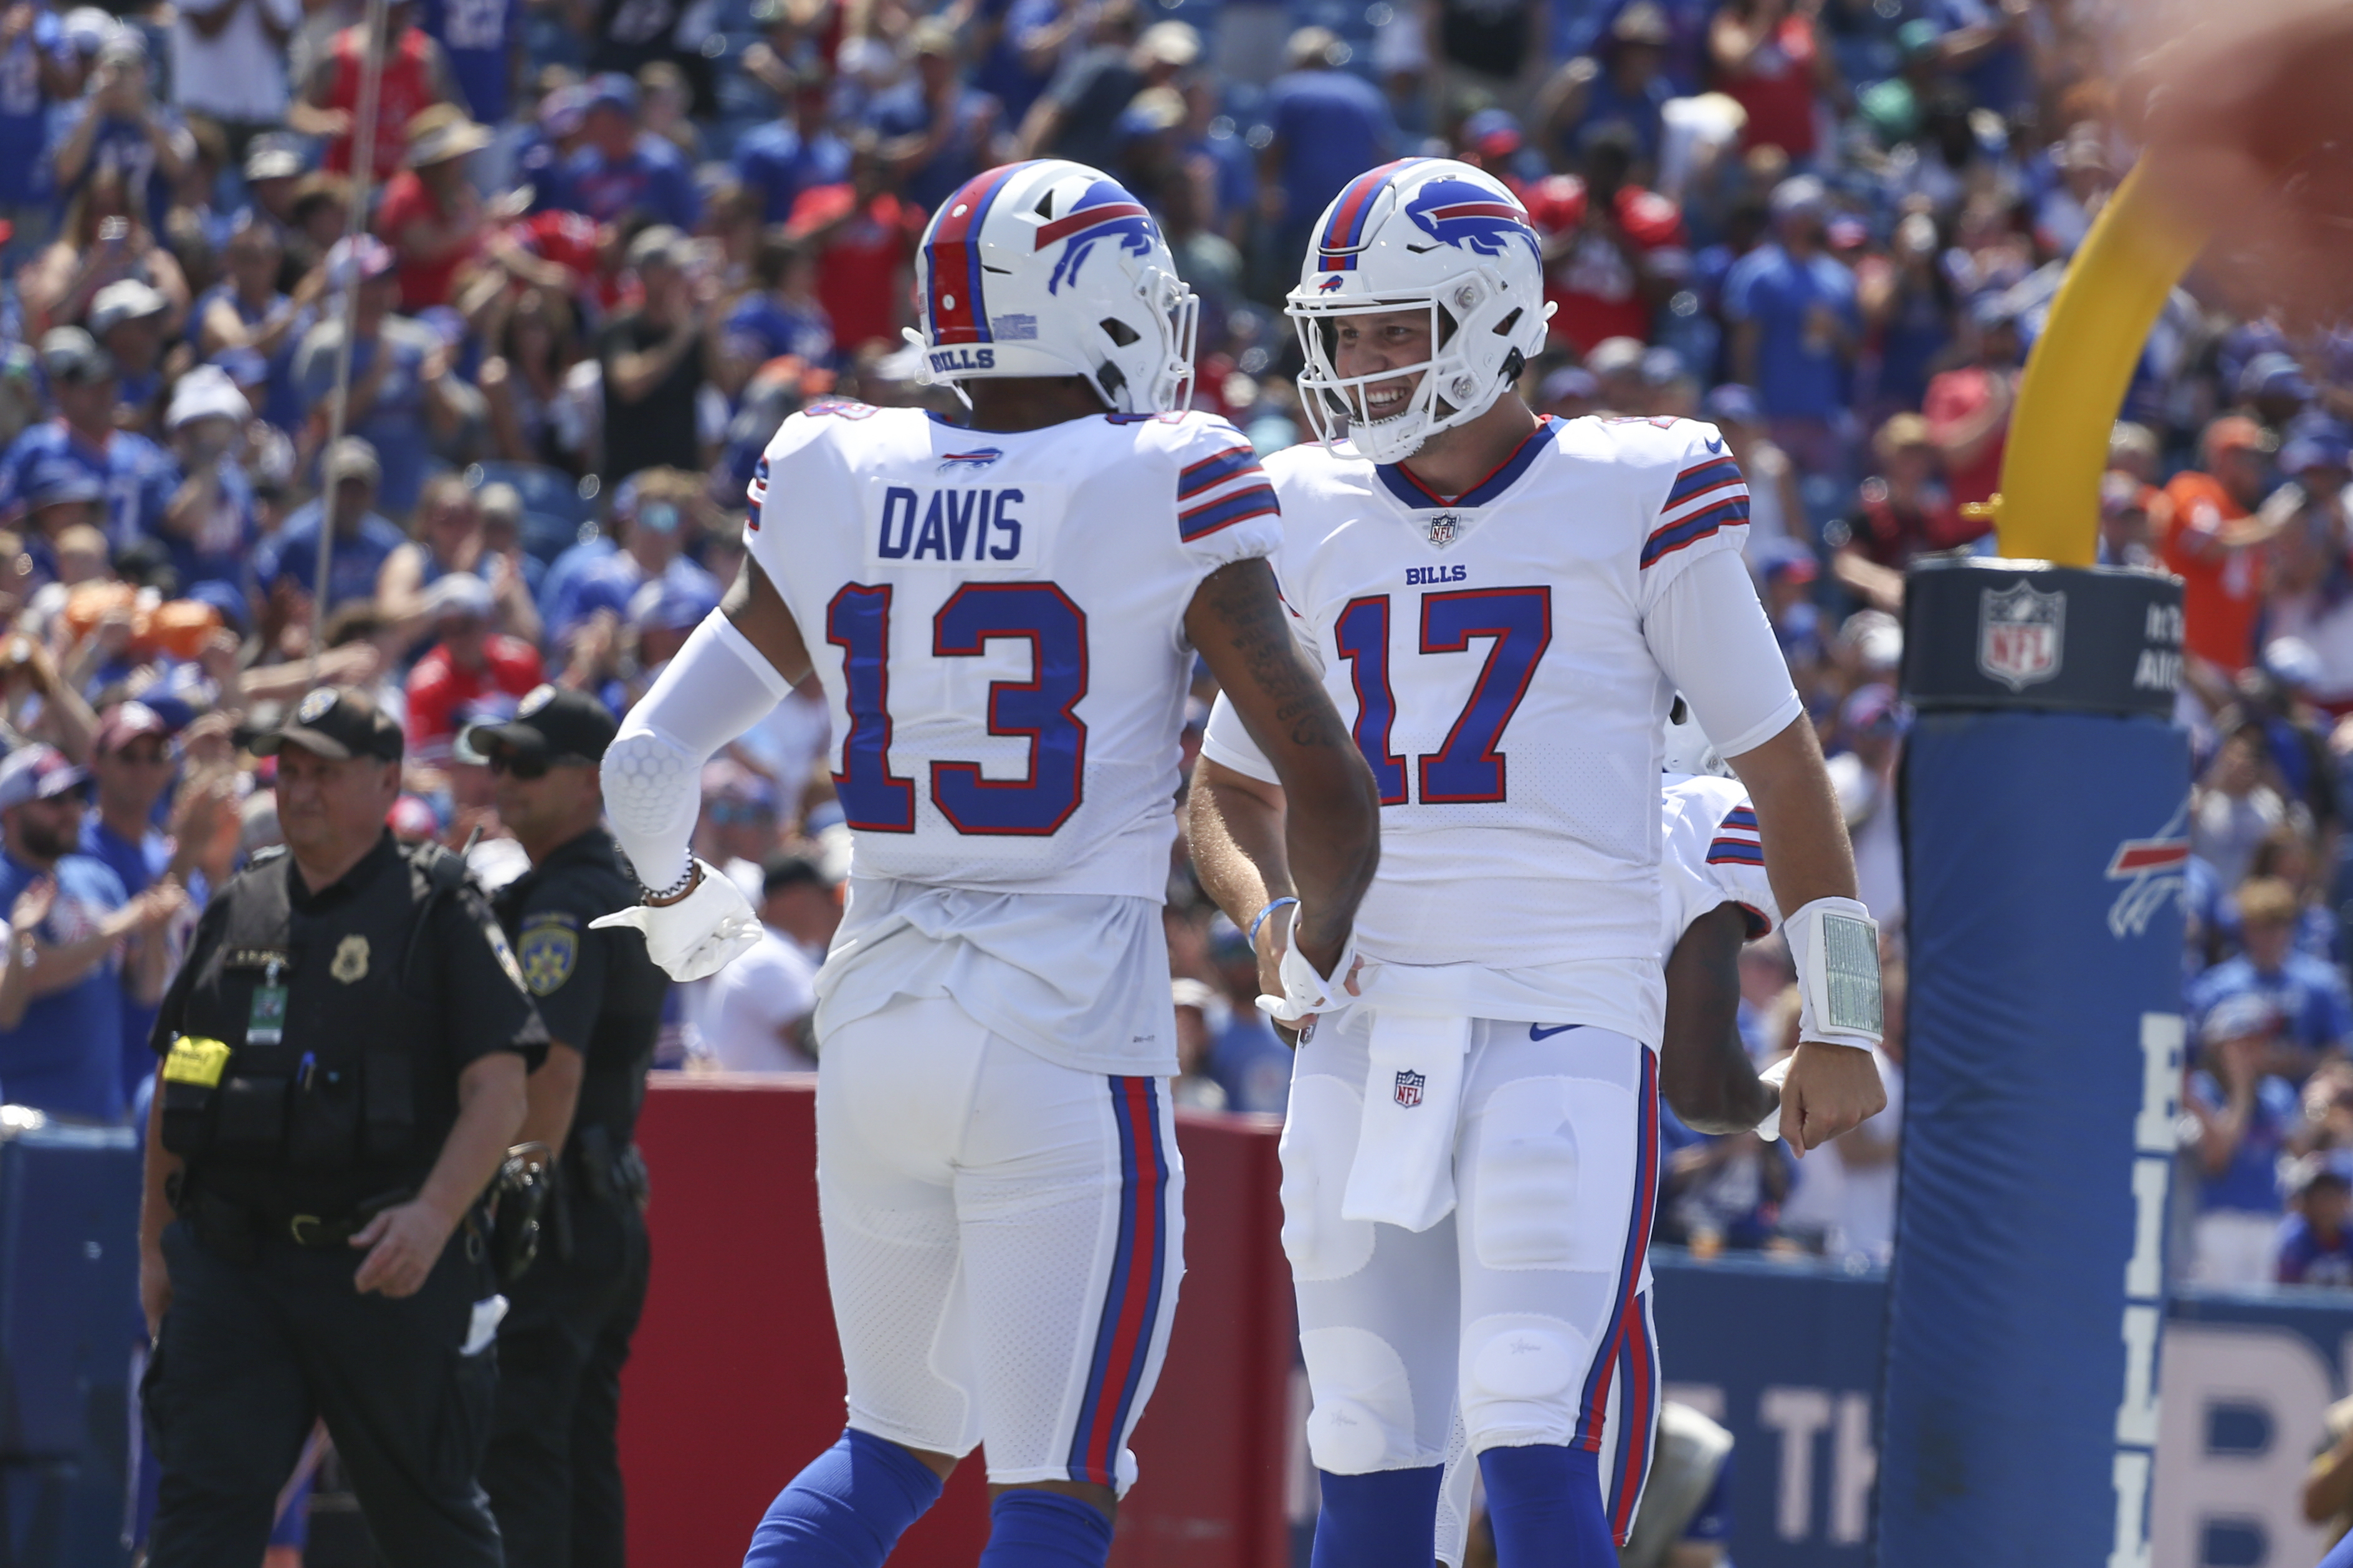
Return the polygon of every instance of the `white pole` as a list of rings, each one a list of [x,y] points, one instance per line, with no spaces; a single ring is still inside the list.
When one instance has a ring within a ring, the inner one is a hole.
[[[380,82],[384,61],[388,0],[368,0],[363,23],[364,42],[353,139],[351,216],[345,247],[349,268],[342,301],[343,332],[338,345],[334,379],[329,405],[330,421],[327,452],[346,434],[348,393],[352,373],[360,278],[356,263],[357,241],[365,233],[375,151]],[[310,658],[311,682],[315,685],[327,615],[333,535],[334,485],[322,468],[322,510],[316,565]]]

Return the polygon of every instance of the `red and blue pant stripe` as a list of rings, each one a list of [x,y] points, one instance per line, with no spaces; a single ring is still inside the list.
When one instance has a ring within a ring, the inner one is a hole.
[[[1115,1487],[1119,1456],[1154,1348],[1168,1272],[1170,1154],[1162,1138],[1158,1080],[1148,1077],[1108,1078],[1120,1149],[1122,1183],[1117,1240],[1090,1369],[1069,1456],[1070,1479]]]
[[[1620,1265],[1617,1301],[1583,1391],[1574,1445],[1599,1455],[1614,1379],[1620,1401],[1619,1447],[1608,1498],[1613,1531],[1621,1545],[1629,1530],[1649,1458],[1650,1435],[1657,1401],[1657,1362],[1642,1282],[1657,1197],[1658,1173],[1658,1091],[1656,1055],[1645,1048],[1641,1054],[1641,1078],[1637,1104],[1637,1168],[1634,1194]]]

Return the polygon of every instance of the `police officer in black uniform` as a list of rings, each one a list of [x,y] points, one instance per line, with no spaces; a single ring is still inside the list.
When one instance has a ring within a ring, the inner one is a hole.
[[[598,765],[617,727],[603,705],[584,693],[543,686],[524,698],[512,722],[470,729],[465,742],[491,765],[499,816],[531,858],[531,871],[496,895],[495,907],[551,1037],[546,1063],[530,1076],[524,1138],[557,1151],[554,1190],[535,1262],[508,1290],[513,1305],[500,1333],[500,1386],[483,1480],[500,1523],[510,1568],[601,1568],[624,1563],[624,1499],[616,1443],[620,1373],[647,1291],[646,1176],[632,1138],[670,983],[633,931],[589,929],[591,921],[637,902],[638,885],[604,826]]]
[[[223,1568],[262,1561],[275,1505],[316,1417],[324,1417],[386,1568],[501,1568],[501,1541],[476,1474],[490,1426],[500,1300],[487,1252],[480,1202],[524,1118],[527,1072],[542,1059],[546,1037],[502,933],[456,858],[433,847],[403,849],[383,826],[401,787],[402,729],[357,691],[317,689],[253,749],[278,757],[277,802],[288,852],[263,856],[216,894],[162,1005],[152,1038],[162,1062],[147,1141],[141,1292],[157,1342],[142,1394],[162,1474],[150,1568]]]

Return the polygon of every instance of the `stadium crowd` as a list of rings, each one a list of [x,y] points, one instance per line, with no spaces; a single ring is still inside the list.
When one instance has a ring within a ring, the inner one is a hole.
[[[1707,417],[1720,426],[1752,484],[1750,566],[1833,762],[1901,1016],[1903,889],[1893,785],[1908,716],[1896,695],[1903,569],[1924,552],[1982,551],[2020,367],[2075,247],[2134,152],[2115,121],[2106,6],[2071,0],[392,0],[374,133],[359,124],[363,21],[356,0],[151,0],[119,16],[17,0],[0,10],[0,907],[16,932],[0,985],[0,1094],[66,1117],[122,1119],[151,1070],[145,1019],[207,893],[275,834],[269,771],[241,742],[316,679],[369,688],[406,717],[409,784],[394,830],[464,846],[491,882],[522,868],[459,732],[552,681],[625,708],[715,603],[740,563],[745,481],[777,422],[822,395],[952,408],[904,343],[913,253],[931,208],[976,172],[1013,157],[1064,155],[1111,170],[1151,207],[1203,305],[1198,396],[1267,451],[1305,439],[1282,300],[1318,213],[1352,174],[1396,155],[1443,152],[1487,168],[1519,191],[1544,237],[1553,346],[1525,374],[1539,411]],[[2353,712],[2353,338],[2234,313],[2191,279],[2168,307],[2131,387],[2102,497],[2101,560],[2188,579],[2187,723],[2200,757],[2185,884],[2194,1067],[2185,1091],[2182,1266],[2212,1279],[2353,1283],[2353,1121],[2340,773]],[[698,848],[745,883],[770,930],[756,954],[680,996],[664,1063],[754,1071],[808,1066],[809,979],[837,916],[847,849],[823,763],[828,719],[813,681],[707,772]],[[1660,1217],[1667,1239],[1883,1259],[1891,1246],[1903,1038],[1886,1043],[1890,1109],[1799,1170],[1778,1147],[1674,1130]],[[1250,946],[1194,888],[1177,854],[1167,921],[1191,1105],[1279,1112],[1290,1059],[1257,1011]],[[1761,1063],[1795,1037],[1787,953],[1770,938],[1743,958],[1744,1032]]]

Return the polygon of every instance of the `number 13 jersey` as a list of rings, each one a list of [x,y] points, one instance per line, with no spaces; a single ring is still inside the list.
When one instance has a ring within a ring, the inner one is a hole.
[[[1269,457],[1287,537],[1276,564],[1296,631],[1372,769],[1382,802],[1382,866],[1356,925],[1363,954],[1459,996],[1471,1016],[1545,1018],[1607,1026],[1655,1046],[1662,1021],[1660,773],[1662,721],[1673,691],[1709,650],[1663,642],[1655,620],[1676,582],[1718,553],[1738,575],[1725,604],[1759,623],[1724,647],[1775,648],[1737,555],[1747,520],[1746,489],[1717,431],[1692,421],[1545,420],[1491,477],[1451,502],[1430,493],[1402,468],[1314,446]],[[1218,707],[1203,754],[1256,777],[1271,778],[1229,706]],[[1775,652],[1779,696],[1749,705],[1742,747],[1769,737],[1799,711]]]

